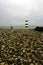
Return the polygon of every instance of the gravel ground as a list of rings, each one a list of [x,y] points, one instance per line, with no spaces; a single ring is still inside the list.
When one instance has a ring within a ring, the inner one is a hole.
[[[0,65],[43,65],[43,32],[39,32],[34,30],[24,29],[6,29],[0,28],[0,54],[1,52],[0,57]]]

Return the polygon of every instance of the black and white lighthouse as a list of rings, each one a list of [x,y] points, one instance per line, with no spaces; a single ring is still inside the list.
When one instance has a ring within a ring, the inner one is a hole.
[[[28,21],[26,19],[25,24],[26,29],[28,26]]]

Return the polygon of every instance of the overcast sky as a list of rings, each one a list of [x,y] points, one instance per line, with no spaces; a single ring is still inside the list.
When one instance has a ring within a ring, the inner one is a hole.
[[[43,27],[43,0],[0,0],[0,26],[5,26],[9,25],[7,26],[12,25],[25,25],[25,20],[28,20],[28,24],[31,25],[42,25]]]

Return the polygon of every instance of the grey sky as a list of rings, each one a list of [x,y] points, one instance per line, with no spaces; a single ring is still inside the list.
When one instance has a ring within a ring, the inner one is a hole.
[[[26,18],[29,22],[28,22],[30,26],[31,25],[42,25],[43,27],[43,0],[0,0],[0,26],[5,25],[24,25],[25,23]],[[30,20],[31,21],[29,21],[29,20]]]

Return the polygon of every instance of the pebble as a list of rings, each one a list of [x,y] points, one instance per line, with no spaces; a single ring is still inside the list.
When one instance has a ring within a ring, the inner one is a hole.
[[[35,65],[38,65],[38,63],[35,63]]]
[[[17,61],[17,58],[15,58],[15,61]]]
[[[42,48],[43,48],[42,39],[43,37],[42,38],[39,36],[40,33],[36,31],[33,30],[25,30],[23,29],[22,31],[21,30],[16,30],[14,29],[15,33],[13,32],[13,30],[10,29],[6,29],[4,30],[2,29],[0,30],[1,37],[0,37],[0,42],[1,43],[0,46],[1,46],[1,49],[0,49],[1,50],[0,52],[1,52],[2,59],[0,58],[0,65],[8,65],[8,63],[12,63],[11,65],[20,65],[21,62],[21,65],[24,65],[26,63],[28,64],[29,63],[29,65],[34,65],[35,64],[35,65],[38,65],[38,63],[40,63],[42,65],[43,62],[42,58],[43,59],[43,52],[42,52],[43,49]],[[36,59],[41,61],[41,63],[37,61],[35,61]],[[2,61],[4,59],[6,62]],[[6,44],[8,45],[6,46]],[[40,56],[38,56],[39,54]],[[5,34],[2,33],[5,33]],[[20,42],[23,41],[23,42]],[[9,32],[11,32],[9,33]],[[6,36],[5,35],[6,34]],[[3,39],[3,38],[5,38]],[[5,44],[5,43],[7,43]],[[8,62],[6,63],[6,62]],[[25,62],[23,63],[23,62]],[[3,34],[3,35],[2,34]],[[16,38],[16,39],[15,38]],[[8,47],[7,47],[8,46]],[[18,64],[17,64],[18,63]]]
[[[29,62],[32,62],[32,59],[29,59]]]
[[[25,49],[24,48],[23,53],[25,53]]]
[[[34,65],[32,62],[30,65]]]
[[[3,63],[0,63],[0,65],[5,65],[5,62],[1,62]]]

